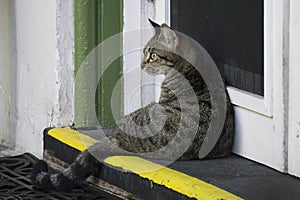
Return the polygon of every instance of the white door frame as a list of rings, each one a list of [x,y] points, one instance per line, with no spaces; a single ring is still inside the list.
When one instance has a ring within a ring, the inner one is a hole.
[[[160,83],[162,82],[163,76],[152,77],[141,71],[140,66],[142,55],[142,49],[145,44],[152,36],[148,35],[148,31],[144,31],[143,28],[149,28],[148,18],[152,19],[159,23],[165,22],[165,18],[166,2],[163,0],[154,2],[145,0],[124,0],[124,37],[123,47],[124,45],[123,54],[123,58],[124,90],[124,114],[130,113],[142,106],[146,105],[152,101],[157,101],[160,93]],[[133,41],[139,44],[132,44]],[[135,47],[139,46],[139,50]],[[129,32],[131,34],[125,34]]]

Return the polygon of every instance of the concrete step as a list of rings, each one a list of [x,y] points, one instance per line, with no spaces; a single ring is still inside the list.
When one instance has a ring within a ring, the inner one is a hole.
[[[97,176],[89,179],[93,183],[119,194],[128,199],[198,199],[213,200],[256,199],[262,199],[266,200],[271,199],[300,199],[300,179],[281,173],[262,165],[236,155],[232,155],[226,158],[211,160],[177,161],[165,167],[155,161],[133,156],[114,156],[106,158],[103,162],[103,166]],[[69,127],[62,128],[49,128],[44,131],[44,140],[45,158],[55,164],[66,167],[73,162],[78,154],[97,141],[96,136],[98,130],[74,130]]]

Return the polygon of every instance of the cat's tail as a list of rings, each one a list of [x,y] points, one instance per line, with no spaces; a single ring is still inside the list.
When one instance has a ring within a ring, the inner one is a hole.
[[[83,151],[77,158],[75,162],[70,165],[65,171],[61,173],[51,174],[49,172],[47,163],[41,160],[36,163],[33,168],[31,175],[31,179],[34,186],[39,189],[47,191],[56,190],[65,190],[70,189],[75,187],[83,181],[89,176],[97,172],[100,167],[100,163],[87,151]]]

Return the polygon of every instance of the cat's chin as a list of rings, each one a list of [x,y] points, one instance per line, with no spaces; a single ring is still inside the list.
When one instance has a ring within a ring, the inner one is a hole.
[[[156,73],[148,73],[147,71],[147,74],[151,76],[156,76],[160,74]]]
[[[146,73],[151,76],[155,76],[162,75],[161,73]]]
[[[153,71],[150,71],[144,70],[145,73],[151,76],[154,76],[161,75],[161,73]]]

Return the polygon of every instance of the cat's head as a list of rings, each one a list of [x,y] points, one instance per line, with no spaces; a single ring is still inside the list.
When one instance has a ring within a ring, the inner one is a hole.
[[[149,20],[155,30],[155,34],[145,46],[143,51],[144,57],[141,63],[141,68],[149,74],[151,75],[166,74],[169,69],[175,64],[176,60],[176,56],[170,52],[174,52],[177,50],[179,43],[179,39],[175,32],[169,26],[165,24],[159,25],[154,22]]]

